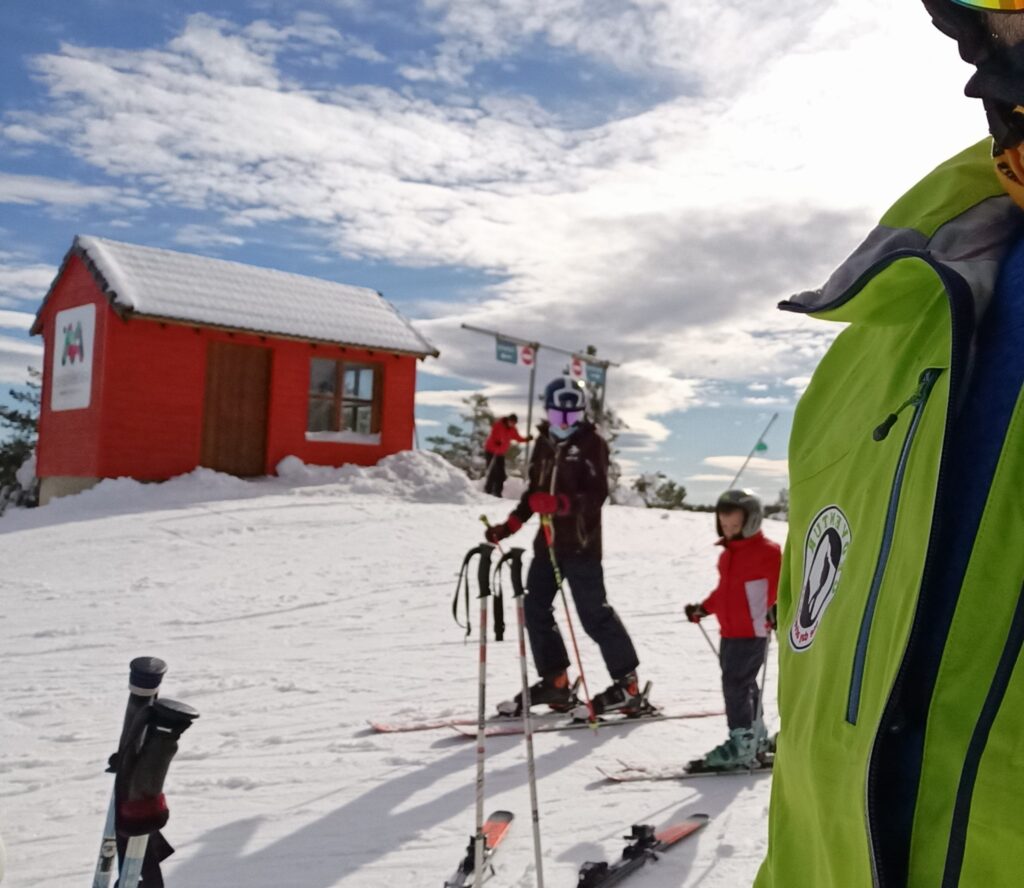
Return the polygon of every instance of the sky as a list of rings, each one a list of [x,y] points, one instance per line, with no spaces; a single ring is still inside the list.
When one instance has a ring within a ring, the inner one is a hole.
[[[691,502],[711,502],[730,480],[775,412],[780,415],[742,481],[772,502],[786,482],[786,446],[794,405],[838,327],[776,310],[781,298],[820,285],[896,198],[936,164],[986,135],[982,108],[961,95],[969,71],[917,2],[797,0],[488,0],[347,0],[140,4],[135,0],[5,1],[0,12],[0,388],[18,385],[41,358],[41,342],[26,331],[75,234],[89,234],[246,262],[372,287],[390,299],[442,352],[420,365],[417,423],[421,443],[456,418],[468,393],[483,392],[497,411],[527,415],[526,368],[496,362],[493,338],[463,330],[463,323],[570,350],[592,345],[611,362],[606,400],[629,426],[616,442],[626,474],[660,471],[687,487]],[[537,376],[542,382],[562,372],[565,356],[541,349]]]

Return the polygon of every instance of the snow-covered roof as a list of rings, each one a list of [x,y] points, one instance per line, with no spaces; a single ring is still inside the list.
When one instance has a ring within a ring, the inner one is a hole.
[[[440,354],[387,300],[373,290],[287,272],[159,248],[135,245],[92,236],[78,235],[70,253],[81,255],[115,308],[144,316],[413,354],[420,356]]]

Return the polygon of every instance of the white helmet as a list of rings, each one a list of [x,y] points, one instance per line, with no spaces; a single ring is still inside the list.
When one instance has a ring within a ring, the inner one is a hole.
[[[729,507],[742,509],[747,517],[740,533],[743,538],[751,537],[760,530],[763,517],[763,504],[758,496],[748,489],[731,489],[723,493],[719,498],[716,505],[716,529],[720,537],[724,535],[717,513],[720,509]]]

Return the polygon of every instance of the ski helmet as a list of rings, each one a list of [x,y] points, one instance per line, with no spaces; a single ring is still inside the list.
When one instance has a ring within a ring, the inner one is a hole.
[[[1024,141],[1024,114],[1019,110],[1024,103],[1024,45],[1002,46],[993,37],[993,23],[988,14],[1012,14],[1024,11],[1024,0],[922,0],[937,29],[957,41],[961,58],[978,69],[965,86],[965,95],[982,99],[997,152],[1015,147]]]
[[[739,508],[745,513],[746,519],[741,532],[742,538],[749,538],[760,530],[763,517],[763,505],[760,499],[750,489],[730,489],[723,493],[719,498],[716,505],[716,529],[719,536],[724,536],[718,514],[719,509]]]
[[[582,383],[570,377],[560,377],[551,381],[546,387],[544,393],[544,403],[551,432],[557,437],[566,437],[585,418],[586,402],[586,393]]]

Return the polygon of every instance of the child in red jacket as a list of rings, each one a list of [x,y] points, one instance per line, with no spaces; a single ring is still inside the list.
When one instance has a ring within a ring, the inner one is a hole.
[[[758,677],[766,657],[769,632],[773,629],[776,597],[781,561],[781,548],[761,533],[763,510],[761,500],[749,490],[729,490],[721,496],[716,507],[716,526],[724,549],[718,560],[719,584],[702,603],[686,605],[684,614],[694,623],[713,613],[717,618],[721,629],[720,663],[722,671],[722,686],[730,735],[725,742],[688,766],[692,770],[727,770],[752,767],[757,761],[757,754],[767,749],[767,737],[763,722]]]

